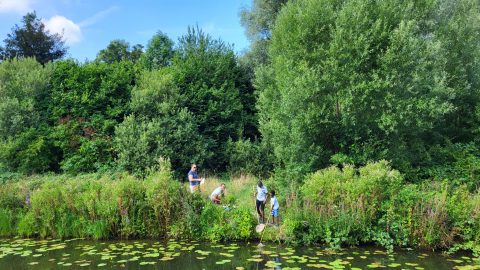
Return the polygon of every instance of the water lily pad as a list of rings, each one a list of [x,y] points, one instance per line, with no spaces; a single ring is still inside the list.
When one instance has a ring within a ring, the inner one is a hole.
[[[36,265],[40,263],[38,262],[31,262],[27,264],[31,265]]]
[[[146,262],[141,262],[138,264],[143,266],[144,265],[152,265],[156,264],[156,262],[150,261]]]
[[[161,255],[158,253],[150,253],[146,254],[142,257],[149,258],[153,258],[158,257]]]
[[[100,267],[105,266],[108,264],[104,263],[101,263],[96,266]]]
[[[217,261],[216,264],[220,264],[218,265],[224,264],[232,261],[228,259],[224,259],[226,260]]]
[[[373,262],[375,263],[372,263],[366,266],[369,268],[385,268],[385,266],[378,262]]]
[[[228,253],[219,253],[219,255],[227,257],[232,257],[235,255]]]
[[[306,265],[307,267],[318,268],[328,269],[332,269],[335,267],[325,264],[308,264]],[[339,269],[337,268],[336,268],[334,269]]]

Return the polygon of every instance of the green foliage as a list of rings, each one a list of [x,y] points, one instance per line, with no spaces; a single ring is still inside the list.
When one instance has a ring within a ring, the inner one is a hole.
[[[174,54],[173,46],[174,42],[164,33],[160,31],[154,35],[148,43],[145,52],[142,56],[140,61],[147,70],[153,70],[157,69],[171,65]]]
[[[135,83],[136,70],[134,65],[129,62],[123,62],[108,64],[94,62],[94,63],[79,64],[73,61],[64,61],[55,64],[52,80],[51,102],[49,106],[51,120],[55,125],[52,135],[55,144],[63,154],[61,165],[63,170],[72,173],[86,172],[98,170],[102,166],[113,162],[113,142],[112,138],[116,125],[123,120],[124,116],[128,113],[128,104],[132,87]]]
[[[44,23],[37,16],[35,12],[32,12],[25,15],[22,20],[23,26],[20,27],[16,24],[12,29],[12,33],[7,35],[7,37],[4,41],[5,43],[5,47],[0,49],[0,59],[4,60],[19,57],[34,57],[37,61],[43,65],[48,62],[63,58],[63,57],[67,52],[67,48],[61,35],[57,34],[51,34],[45,27]]]
[[[139,44],[135,45],[131,48],[129,43],[123,40],[112,40],[106,48],[101,50],[98,54],[96,60],[105,63],[110,64],[118,62],[125,61],[137,62],[141,57],[143,53],[143,46]]]
[[[445,147],[434,147],[430,149],[429,154],[430,155],[429,166],[425,168],[425,174],[429,177],[439,180],[449,180],[450,183],[457,185],[465,185],[472,191],[478,190],[480,186],[480,150],[477,144],[472,142],[467,144],[458,143],[456,144],[450,144]]]
[[[392,161],[392,165],[406,173],[409,179],[416,179],[417,168],[428,158],[428,149],[434,145],[442,145],[449,140],[459,141],[472,139],[474,104],[478,104],[476,90],[466,90],[465,85],[472,86],[477,84],[477,74],[471,71],[478,69],[478,63],[472,61],[480,50],[479,43],[467,38],[458,38],[460,44],[452,46],[456,35],[447,38],[446,32],[452,31],[454,25],[460,29],[458,36],[478,30],[478,3],[471,1],[435,1],[423,2],[394,0],[380,2],[362,1],[303,0],[288,2],[281,11],[273,28],[270,50],[271,64],[257,69],[256,84],[260,90],[258,106],[261,132],[267,142],[272,145],[277,163],[298,181],[306,173],[326,166],[333,157],[345,156],[357,164],[365,164],[371,160],[387,159]],[[439,127],[450,126],[464,130],[460,138]],[[470,124],[460,121],[445,123],[452,117],[461,118],[460,110],[469,117]],[[463,106],[455,100],[460,95],[475,95]],[[468,57],[458,56],[458,47],[464,48]],[[457,84],[459,73],[464,80],[462,85]],[[472,22],[460,26],[459,21]]]
[[[14,215],[12,211],[8,209],[0,209],[0,236],[10,236],[14,234],[13,225],[13,215]]]
[[[39,173],[43,173],[56,168],[58,160],[55,154],[56,149],[51,138],[49,137],[48,130],[43,128],[39,129],[30,128],[20,134],[14,139],[12,138],[0,144],[0,159],[5,166],[10,170],[25,174]]]
[[[131,109],[134,114],[126,117],[123,123],[117,126],[115,138],[118,160],[120,166],[137,175],[144,176],[148,168],[152,168],[160,157],[165,157],[170,159],[174,168],[179,171],[189,167],[194,162],[201,164],[202,160],[208,158],[211,154],[207,152],[204,146],[206,142],[199,132],[195,117],[187,108],[182,106],[184,98],[175,84],[171,75],[163,70],[144,73],[139,82],[132,92]]]
[[[325,242],[333,247],[373,242],[390,249],[396,246],[411,247],[448,248],[478,250],[480,242],[478,231],[479,204],[478,192],[472,193],[464,186],[450,185],[446,182],[425,182],[421,184],[405,184],[402,176],[398,171],[392,170],[385,161],[368,164],[358,170],[347,164],[342,171],[334,166],[306,176],[304,184],[301,188],[301,199],[294,197],[293,201],[286,201],[290,205],[285,213],[284,226],[287,241],[308,244]]]
[[[13,235],[67,238],[76,237],[83,237],[95,239],[105,239],[114,237],[129,238],[164,238],[169,237],[217,241],[226,240],[247,240],[253,237],[254,217],[250,208],[241,207],[226,211],[198,194],[192,194],[174,178],[170,161],[161,159],[157,167],[159,169],[150,173],[143,181],[125,174],[111,174],[107,175],[93,174],[70,176],[38,176],[16,182],[6,183],[0,186],[0,236]]]
[[[206,153],[216,153],[197,162],[205,164],[205,167],[213,169],[224,169],[226,165],[225,149],[228,138],[237,139],[242,134],[247,118],[242,102],[244,94],[248,94],[247,84],[240,68],[237,64],[235,55],[231,47],[220,40],[215,40],[197,28],[189,28],[187,34],[180,38],[173,62],[172,69],[176,84],[182,94],[183,102],[180,107],[186,107],[194,116],[200,134],[205,142],[203,146]]]
[[[43,66],[38,63],[32,58],[16,59],[5,61],[0,64],[0,139],[4,140],[8,138],[14,137],[30,127],[38,127],[45,116],[43,100],[47,94],[50,85],[51,65]]]
[[[242,9],[240,14],[241,22],[245,29],[246,34],[251,43],[250,45],[250,49],[243,57],[251,68],[268,63],[268,47],[271,36],[271,32],[274,26],[276,18],[281,9],[288,0],[254,0],[250,9],[244,8]]]
[[[52,71],[52,64],[44,67],[31,58],[18,60],[4,61],[0,65],[0,161],[6,169],[13,172],[28,173],[37,173],[55,169],[55,165],[54,148],[46,128],[47,114],[46,106],[48,101],[48,89],[50,85],[50,78]]]
[[[264,174],[267,172],[272,172],[273,168],[273,164],[272,163],[273,157],[266,145],[257,141],[253,142],[247,139],[248,140],[231,141],[230,139],[227,143],[226,153],[229,158],[228,171],[236,173],[244,173],[256,175]]]

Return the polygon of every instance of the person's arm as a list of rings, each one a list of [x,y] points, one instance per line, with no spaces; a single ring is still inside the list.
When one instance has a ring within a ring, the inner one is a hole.
[[[194,181],[199,182],[203,179],[194,179],[192,174],[189,174],[188,178],[189,176],[189,182],[196,182]]]

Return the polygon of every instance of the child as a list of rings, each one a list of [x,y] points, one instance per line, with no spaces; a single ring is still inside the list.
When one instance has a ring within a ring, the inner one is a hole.
[[[278,226],[279,224],[279,204],[277,199],[275,195],[275,190],[271,190],[270,194],[271,196],[270,203],[271,201],[271,209],[272,221],[274,225]]]
[[[268,192],[267,188],[266,187],[262,182],[263,181],[258,181],[256,188],[255,196],[256,198],[256,210],[259,218],[259,222],[260,224],[264,224],[265,223],[265,219],[264,210],[267,198]]]

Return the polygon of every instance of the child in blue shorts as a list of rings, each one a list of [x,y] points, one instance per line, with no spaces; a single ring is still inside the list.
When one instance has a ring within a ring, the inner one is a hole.
[[[275,195],[275,190],[271,190],[270,194],[271,200],[270,198],[271,208],[272,221],[274,225],[278,226],[279,224],[279,204],[276,196]]]

